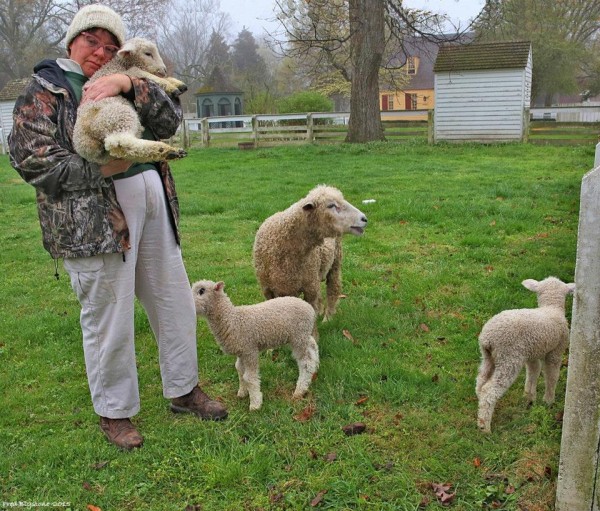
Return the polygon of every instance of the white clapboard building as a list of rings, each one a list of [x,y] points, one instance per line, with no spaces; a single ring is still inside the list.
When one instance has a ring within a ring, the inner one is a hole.
[[[532,64],[531,42],[527,41],[514,41],[453,45],[443,45],[439,50],[434,67],[435,106],[434,117],[434,141],[467,141],[490,142],[524,141],[527,135],[531,94]]]
[[[0,133],[1,137],[0,140],[2,147],[2,151],[4,155],[7,151],[6,140],[8,135],[12,129],[13,123],[12,113],[16,100],[22,92],[30,79],[26,78],[27,79],[18,79],[9,81],[0,91]]]

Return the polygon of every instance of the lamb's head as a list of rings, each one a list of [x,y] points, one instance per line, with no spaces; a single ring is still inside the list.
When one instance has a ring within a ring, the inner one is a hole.
[[[361,211],[345,200],[341,192],[336,188],[323,185],[319,185],[311,191],[300,203],[301,208],[309,218],[308,222],[312,225],[318,226],[323,237],[335,237],[346,233],[350,233],[359,236],[363,234],[367,223],[367,218]]]
[[[118,52],[118,56],[120,57],[128,68],[134,66],[160,77],[167,77],[167,72],[166,67],[158,51],[157,47],[153,42],[143,38],[133,38],[126,41]]]
[[[193,284],[192,289],[196,312],[197,315],[205,317],[209,314],[219,297],[226,296],[224,292],[224,282],[215,282],[207,280],[202,280]]]
[[[573,293],[575,290],[575,283],[564,283],[557,278],[551,276],[541,281],[537,281],[532,279],[527,279],[522,282],[522,285],[529,290],[537,293],[538,307],[553,306],[564,308],[566,296]]]

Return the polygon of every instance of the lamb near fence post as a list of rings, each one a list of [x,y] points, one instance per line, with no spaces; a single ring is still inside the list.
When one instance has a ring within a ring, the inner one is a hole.
[[[300,398],[305,395],[319,364],[318,346],[312,335],[316,315],[311,306],[299,298],[291,297],[282,297],[252,305],[234,306],[224,291],[224,283],[202,280],[193,284],[192,289],[197,315],[205,317],[217,343],[225,353],[235,355],[237,359],[235,365],[239,378],[238,398],[250,397],[249,410],[261,409],[263,398],[260,388],[259,363],[259,352],[289,344],[298,365],[299,375],[293,397]]]
[[[161,141],[145,140],[141,138],[143,129],[134,106],[124,97],[119,95],[85,103],[79,105],[73,137],[76,152],[88,161],[103,164],[113,159],[124,159],[140,163],[180,158],[186,155],[186,151],[171,146]],[[92,75],[90,83],[101,77],[116,73],[126,74],[131,77],[150,79],[160,85],[167,93],[171,94],[177,91],[184,92],[188,88],[183,82],[171,77],[166,77],[166,67],[154,43],[142,38],[134,38],[125,42],[114,58]]]
[[[543,365],[545,385],[544,401],[548,404],[553,403],[563,355],[569,343],[569,328],[565,313],[565,300],[567,295],[575,291],[575,283],[567,284],[552,276],[540,281],[529,279],[523,281],[521,285],[537,294],[538,308],[506,310],[492,317],[484,326],[479,336],[479,341],[482,359],[476,382],[476,392],[479,401],[478,416],[478,427],[484,432],[491,433],[491,422],[496,403],[514,382],[523,366],[526,365],[526,378],[524,394],[529,403],[535,401],[537,380]]]
[[[345,200],[340,190],[330,186],[320,185],[310,191],[308,195],[285,210],[277,213],[266,219],[257,231],[253,249],[255,272],[263,294],[268,299],[283,296],[303,296],[305,301],[311,304],[317,313],[321,314],[321,282],[326,280],[327,298],[323,321],[330,319],[335,312],[341,292],[342,236],[347,232],[358,236],[362,235],[367,223],[367,218],[361,211]]]

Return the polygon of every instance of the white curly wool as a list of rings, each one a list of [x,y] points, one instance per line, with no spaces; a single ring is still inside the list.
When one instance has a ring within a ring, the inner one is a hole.
[[[264,296],[269,299],[281,296],[303,296],[305,301],[311,304],[317,313],[321,313],[321,282],[326,280],[327,300],[323,321],[328,320],[335,313],[341,290],[342,236],[347,232],[358,236],[362,235],[367,223],[367,218],[361,211],[345,200],[341,192],[334,187],[319,185],[311,191],[308,195],[285,210],[274,214],[263,222],[256,234],[253,251],[255,271]]]
[[[159,161],[184,157],[186,152],[159,141],[140,139],[143,129],[134,105],[122,96],[118,95],[95,101],[85,102],[79,106],[73,137],[74,146],[77,153],[88,161],[103,164],[113,159],[123,159],[139,163]],[[159,84],[167,93],[184,92],[187,88],[184,83],[172,77],[166,77],[166,68],[155,44],[143,38],[134,38],[127,41],[112,60],[102,67],[90,79],[90,83],[101,77],[117,73],[125,74],[131,77],[149,79]]]
[[[548,404],[554,402],[556,385],[558,380],[563,354],[569,343],[569,330],[565,312],[565,300],[567,295],[575,291],[575,283],[566,284],[553,276],[540,281],[529,279],[522,281],[523,286],[538,294],[538,309],[517,309],[504,311],[492,317],[484,326],[479,337],[482,360],[476,382],[476,392],[479,401],[478,418],[478,427],[488,434],[491,430],[491,422],[496,404],[516,379],[523,366],[526,365],[526,378],[524,394],[528,402],[533,402],[536,397],[536,384],[543,366],[545,389],[544,401]]]
[[[263,398],[260,388],[259,363],[259,352],[288,344],[298,365],[299,375],[293,397],[299,398],[305,395],[319,364],[318,346],[312,334],[316,318],[313,308],[301,299],[293,297],[283,297],[252,305],[234,306],[224,291],[224,283],[202,280],[193,284],[192,289],[197,315],[205,317],[216,341],[224,352],[238,357],[235,365],[239,378],[239,386],[238,397],[249,397],[251,410],[261,409]]]

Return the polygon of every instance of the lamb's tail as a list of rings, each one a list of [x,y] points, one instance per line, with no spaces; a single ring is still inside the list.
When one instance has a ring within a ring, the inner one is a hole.
[[[128,160],[142,163],[147,162],[167,160],[182,158],[186,156],[187,152],[182,149],[176,148],[162,142],[149,140],[140,139],[129,133],[122,132],[107,135],[105,139],[105,147],[108,153],[115,158]]]

